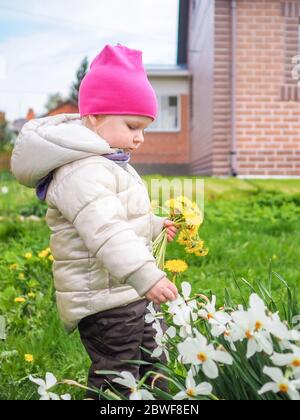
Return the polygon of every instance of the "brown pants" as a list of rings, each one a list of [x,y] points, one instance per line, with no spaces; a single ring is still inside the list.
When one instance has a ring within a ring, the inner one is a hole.
[[[146,309],[150,302],[145,299],[125,306],[102,312],[89,316],[81,320],[78,326],[81,338],[86,350],[91,358],[92,364],[89,371],[88,384],[89,388],[95,388],[104,390],[109,388],[107,381],[111,382],[112,379],[116,378],[116,375],[99,375],[94,372],[98,370],[108,370],[120,372],[125,370],[131,372],[136,379],[142,378],[147,372],[153,370],[153,365],[137,365],[126,363],[126,360],[143,360],[152,364],[159,361],[166,364],[167,360],[164,354],[158,359],[151,358],[151,355],[140,349],[140,346],[152,352],[157,346],[154,338],[156,331],[152,328],[152,324],[145,323],[145,315],[148,311]],[[115,388],[128,398],[130,391],[115,383],[112,383]],[[161,380],[156,382],[156,386],[167,392],[168,388],[166,381]],[[88,390],[86,397],[89,398],[98,399],[97,393]],[[161,320],[161,326],[164,332],[167,328],[165,322]],[[146,383],[150,385],[153,378],[150,377]],[[159,306],[156,306],[156,311],[160,310]]]

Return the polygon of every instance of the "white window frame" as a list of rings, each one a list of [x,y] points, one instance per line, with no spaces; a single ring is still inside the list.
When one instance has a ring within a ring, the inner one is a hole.
[[[159,128],[160,127],[151,128],[151,124],[145,131],[145,132],[154,133],[162,132],[163,133],[179,133],[181,130],[181,105],[182,107],[181,100],[181,96],[176,94],[169,94],[167,95],[157,95],[158,101],[158,120],[161,113],[161,98],[164,97],[176,97],[178,106],[177,107],[177,115],[178,127],[173,129],[171,128],[167,129]]]

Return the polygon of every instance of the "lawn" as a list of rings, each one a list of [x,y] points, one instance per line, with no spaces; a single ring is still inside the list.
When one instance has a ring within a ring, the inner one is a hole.
[[[51,274],[51,262],[46,253],[38,255],[48,247],[50,232],[44,220],[46,206],[38,201],[33,190],[27,189],[17,184],[8,173],[1,173],[0,178],[0,314],[6,318],[6,340],[0,340],[0,399],[37,399],[36,387],[26,379],[29,373],[44,376],[46,371],[53,372],[58,379],[69,378],[85,383],[89,362],[76,332],[69,337],[63,330],[56,312]],[[205,257],[186,256],[182,247],[175,242],[169,246],[167,259],[185,259],[190,269],[181,278],[191,283],[195,292],[213,293],[217,295],[219,304],[223,304],[225,295],[231,294],[239,304],[241,292],[246,298],[249,294],[249,288],[242,279],[246,280],[256,287],[258,283],[267,283],[272,280],[275,297],[279,303],[284,297],[285,290],[278,276],[282,276],[299,297],[300,272],[299,267],[300,243],[300,180],[248,180],[205,178],[205,220],[200,233],[209,249],[209,255]],[[84,394],[81,390],[72,389],[72,396],[81,400]],[[33,355],[33,361],[29,362],[23,357],[27,354]],[[17,297],[26,298],[25,302],[14,302]],[[151,177],[147,176],[144,181],[151,182]],[[2,192],[3,187],[9,188],[7,193]]]

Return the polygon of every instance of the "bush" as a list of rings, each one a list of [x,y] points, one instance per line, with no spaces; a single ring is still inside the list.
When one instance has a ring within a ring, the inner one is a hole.
[[[3,153],[12,151],[15,137],[15,135],[8,127],[8,125],[6,121],[0,123],[0,153]]]

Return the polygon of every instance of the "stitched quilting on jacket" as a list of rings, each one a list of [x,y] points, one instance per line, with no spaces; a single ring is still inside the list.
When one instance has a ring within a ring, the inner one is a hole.
[[[158,268],[151,251],[152,242],[162,230],[165,219],[152,214],[147,188],[133,167],[128,164],[126,171],[103,155],[117,152],[106,141],[83,125],[78,114],[64,114],[56,116],[32,120],[26,123],[17,139],[12,155],[11,170],[20,184],[34,189],[42,179],[52,172],[52,180],[48,188],[45,200],[48,206],[46,221],[51,231],[50,246],[53,257],[53,273],[57,304],[60,316],[67,331],[73,331],[81,319],[89,315],[114,308],[127,305],[142,298],[166,274]]]

